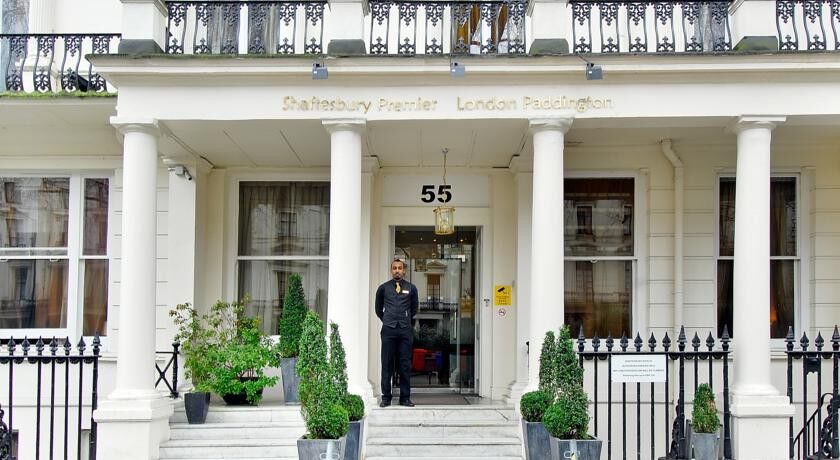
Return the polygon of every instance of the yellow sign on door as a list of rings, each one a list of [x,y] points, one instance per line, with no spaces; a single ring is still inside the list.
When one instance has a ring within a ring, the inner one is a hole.
[[[494,305],[498,307],[510,307],[512,304],[512,285],[495,285],[494,290]]]

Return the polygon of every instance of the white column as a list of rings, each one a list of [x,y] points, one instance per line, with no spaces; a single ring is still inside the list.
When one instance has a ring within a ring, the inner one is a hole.
[[[163,0],[120,0],[122,4],[122,37],[120,43],[120,53],[146,53],[159,52],[166,49],[166,30],[168,18],[167,8]]]
[[[743,116],[732,126],[737,135],[736,205],[734,255],[733,337],[735,342],[734,377],[731,393],[733,421],[734,459],[786,459],[788,451],[788,419],[794,409],[771,383],[769,294],[770,290],[770,180],[771,132],[775,125],[785,121],[785,117],[763,117]]]
[[[156,277],[156,189],[158,166],[157,138],[159,133],[157,122],[151,119],[126,120],[115,117],[110,121],[124,135],[123,182],[123,195],[122,250],[116,387],[96,412],[95,418],[99,424],[98,446],[100,458],[158,458],[158,444],[169,437],[168,419],[172,412],[172,404],[154,389]]]
[[[28,33],[33,34],[37,33],[44,34],[54,33],[55,29],[54,25],[56,12],[55,1],[51,0],[30,0],[29,11],[29,22]]]
[[[365,121],[358,119],[339,119],[335,120],[324,120],[323,124],[331,136],[330,193],[330,230],[328,306],[328,321],[337,323],[346,349],[348,377],[348,390],[352,393],[363,393],[367,372],[361,372],[363,360],[361,337],[359,329],[361,308],[357,303],[360,297],[352,294],[367,287],[360,284],[361,279],[359,262],[360,252],[362,204],[362,157],[362,134],[365,128]]]
[[[546,331],[551,330],[557,331],[564,323],[564,286],[563,261],[564,255],[563,220],[564,174],[563,159],[565,134],[572,124],[573,118],[556,118],[552,119],[536,119],[529,121],[533,139],[534,160],[533,165],[533,195],[531,245],[530,339],[531,351],[529,355],[529,376],[528,391],[538,387],[539,358],[540,349]]]
[[[530,317],[531,305],[530,301],[531,239],[532,200],[533,184],[533,156],[521,156],[514,159],[511,169],[515,176],[517,198],[516,251],[516,269],[514,293],[515,300],[516,330],[516,342],[514,346],[516,367],[515,371],[516,379],[510,391],[510,400],[518,403],[528,384],[528,352],[529,346],[525,345],[530,339]],[[533,345],[529,347],[534,350]]]
[[[367,404],[374,405],[376,401],[372,384],[368,376],[369,370],[369,361],[366,357],[368,356],[370,340],[369,334],[370,326],[370,318],[373,313],[373,292],[369,289],[370,283],[371,259],[371,242],[373,231],[372,219],[373,215],[373,193],[375,177],[379,169],[379,164],[376,157],[365,157],[362,162],[361,196],[362,201],[361,218],[361,237],[358,268],[360,276],[358,289],[360,296],[357,315],[358,321],[359,382],[361,386],[359,394]]]

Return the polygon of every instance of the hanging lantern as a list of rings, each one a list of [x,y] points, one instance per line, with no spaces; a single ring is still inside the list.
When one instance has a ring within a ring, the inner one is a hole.
[[[455,207],[440,206],[434,209],[435,217],[435,234],[440,235],[449,235],[455,233],[454,216]]]
[[[454,216],[455,208],[451,206],[439,206],[434,209],[435,217],[435,235],[449,235],[455,232]],[[446,186],[446,159],[448,151],[448,148],[442,149],[443,159],[443,185]]]

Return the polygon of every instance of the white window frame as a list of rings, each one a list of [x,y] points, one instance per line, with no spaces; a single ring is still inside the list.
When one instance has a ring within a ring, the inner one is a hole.
[[[1,257],[0,260],[68,259],[68,263],[66,327],[62,328],[26,328],[14,329],[6,328],[0,329],[0,338],[44,337],[69,338],[75,344],[82,336],[83,329],[84,277],[82,267],[85,259],[105,259],[109,261],[107,287],[110,293],[110,285],[113,272],[112,249],[113,245],[114,201],[114,171],[76,171],[68,173],[44,172],[26,172],[11,171],[2,173],[3,177],[18,178],[69,178],[67,256],[19,256]],[[109,191],[107,230],[107,248],[105,256],[82,256],[84,208],[84,183],[86,179],[107,179]],[[108,318],[113,318],[109,294],[106,314]],[[101,332],[103,347],[107,341],[108,330]],[[85,342],[90,344],[93,336],[84,336]]]
[[[629,256],[568,256],[564,255],[563,262],[601,260],[605,261],[618,260],[631,262],[632,278],[631,283],[633,291],[631,295],[630,306],[630,330],[626,331],[629,338],[635,337],[637,331],[647,330],[649,321],[647,315],[642,313],[648,309],[648,302],[645,294],[648,288],[647,273],[641,270],[648,265],[648,246],[645,239],[648,233],[647,220],[641,217],[647,215],[646,200],[647,178],[643,171],[633,170],[593,171],[585,170],[565,170],[563,179],[632,179],[634,184],[633,215],[633,254]],[[577,337],[578,331],[571,331],[573,337]],[[565,195],[563,205],[565,207]]]
[[[810,317],[803,306],[809,305],[807,290],[802,287],[808,285],[809,272],[802,263],[803,260],[810,260],[807,240],[803,235],[810,234],[810,229],[803,215],[811,213],[807,197],[808,189],[810,185],[807,175],[800,170],[792,169],[779,169],[771,172],[771,178],[795,178],[796,202],[797,209],[796,218],[796,226],[797,230],[796,239],[797,256],[770,256],[770,260],[794,260],[794,314],[793,321],[794,335],[807,329],[810,325]],[[715,197],[714,262],[714,277],[713,284],[715,291],[713,304],[714,330],[718,328],[718,260],[734,260],[734,256],[720,256],[720,184],[722,179],[735,179],[737,184],[737,175],[733,170],[719,172],[716,176],[714,189]],[[783,350],[787,347],[783,338],[771,338],[771,348],[775,350]],[[734,331],[730,330],[734,343],[737,339],[734,335]]]

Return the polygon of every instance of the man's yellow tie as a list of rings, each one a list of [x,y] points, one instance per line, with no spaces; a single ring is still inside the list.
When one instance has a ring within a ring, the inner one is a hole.
[[[397,282],[396,285],[396,291],[397,293],[401,293],[401,288],[399,282]]]

